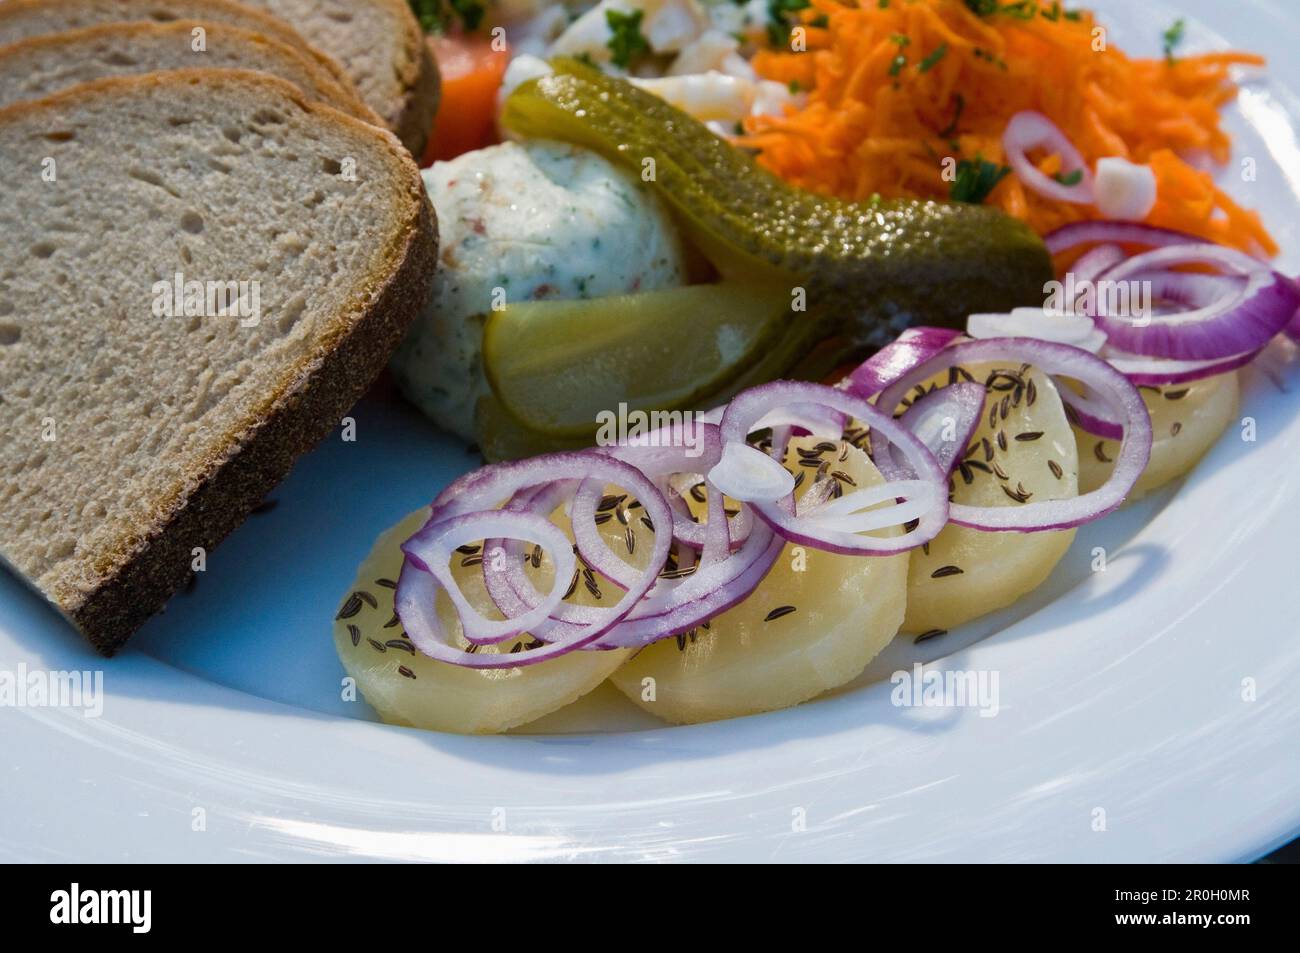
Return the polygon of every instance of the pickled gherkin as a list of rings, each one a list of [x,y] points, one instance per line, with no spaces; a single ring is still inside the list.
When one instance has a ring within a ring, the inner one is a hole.
[[[1041,302],[1043,284],[1052,278],[1051,260],[1041,240],[1023,223],[986,206],[905,199],[854,203],[799,190],[758,166],[749,154],[717,137],[706,126],[651,94],[573,59],[556,59],[553,74],[523,84],[504,102],[502,124],[520,136],[554,139],[586,147],[634,171],[651,184],[674,211],[685,234],[726,278],[775,280],[806,287],[810,303],[807,318],[821,323],[820,337],[842,340],[845,361],[887,343],[906,327],[918,324],[962,327],[969,313],[1003,311]]]
[[[485,323],[483,345],[484,369],[495,395],[506,412],[530,429],[556,437],[589,437],[599,413],[624,402],[632,410],[691,409],[779,350],[792,318],[790,293],[786,287],[724,282],[592,299],[522,302],[492,313]]]

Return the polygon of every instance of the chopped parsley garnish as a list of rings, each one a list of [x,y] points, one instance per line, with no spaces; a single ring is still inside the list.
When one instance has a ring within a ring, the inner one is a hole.
[[[954,113],[950,122],[937,134],[941,138],[947,138],[951,136],[955,133],[965,105],[965,101],[964,96],[960,93],[953,94],[954,106]]]
[[[898,76],[906,64],[907,60],[905,55],[902,51],[910,45],[910,38],[902,34],[892,34],[889,39],[898,46],[899,52],[891,61],[888,71],[888,75],[892,77]]]
[[[1079,184],[1083,179],[1083,169],[1076,169],[1068,173],[1059,172],[1054,174],[1052,178],[1059,183],[1066,186],[1073,186]]]
[[[645,13],[641,9],[628,14],[614,9],[607,9],[606,20],[612,34],[606,44],[611,53],[612,63],[621,68],[627,68],[636,57],[649,51],[650,47],[639,29]]]
[[[440,0],[410,0],[410,6],[422,28],[427,33],[435,31],[440,24],[439,15]]]
[[[459,16],[466,30],[471,32],[477,29],[485,14],[485,7],[481,0],[450,0],[451,7]]]
[[[409,4],[425,33],[444,33],[458,19],[465,29],[470,32],[476,30],[481,23],[485,14],[484,0],[409,0]]]
[[[948,51],[948,45],[942,42],[938,47],[920,61],[919,70],[921,73],[927,72],[943,59]]]
[[[1181,17],[1162,33],[1162,49],[1167,62],[1171,65],[1175,63],[1174,51],[1181,43],[1184,37],[1185,29],[1185,22]]]
[[[1042,9],[1042,16],[1050,21],[1055,22],[1063,18],[1069,21],[1078,21],[1081,17],[1080,11],[1063,9],[1059,0],[1053,0],[1051,7]]]
[[[959,160],[956,167],[956,176],[950,187],[950,200],[980,205],[1001,180],[1011,171],[1009,167],[997,165],[977,157],[973,160]]]
[[[1006,70],[1007,68],[1006,62],[992,52],[977,47],[972,50],[973,56],[977,59],[983,59],[997,66],[999,69]]]
[[[965,0],[965,6],[978,16],[985,17],[1001,14],[1024,20],[1031,20],[1039,14],[1051,21],[1057,21],[1063,16],[1068,20],[1075,21],[1080,18],[1080,12],[1063,10],[1058,0],[1054,0],[1050,8],[1041,8],[1038,0],[1019,0],[1009,3],[1001,3],[996,0]]]
[[[795,14],[811,5],[810,0],[769,0],[767,5],[769,20],[767,27],[767,31],[769,42],[772,47],[779,47],[786,46],[789,42]]]
[[[1039,14],[1039,5],[1038,0],[1020,0],[1018,2],[1001,5],[997,12],[1023,20],[1030,20]]]

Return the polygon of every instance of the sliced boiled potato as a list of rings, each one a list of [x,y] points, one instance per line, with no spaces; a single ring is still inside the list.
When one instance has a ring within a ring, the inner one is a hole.
[[[965,456],[952,476],[952,500],[974,506],[1015,506],[1030,502],[1070,498],[1078,494],[1078,456],[1075,441],[1060,398],[1052,381],[1038,370],[982,365],[965,368],[976,381],[990,384],[982,419]],[[1074,530],[1030,533],[982,531],[949,524],[930,544],[912,552],[904,630],[914,633],[943,631],[1008,605],[1043,582],[1068,549],[1074,537]],[[995,369],[1004,373],[991,379]]]
[[[673,723],[697,723],[785,708],[802,702],[854,679],[897,632],[904,615],[908,553],[887,557],[839,555],[788,544],[770,573],[746,600],[693,632],[645,647],[610,678],[638,706]],[[820,456],[829,464],[827,473],[847,476],[860,487],[883,482],[867,455],[846,444],[836,444]],[[805,472],[802,493],[812,485],[816,469],[796,466],[787,458],[787,466]],[[796,457],[795,447],[809,449],[819,442],[815,437],[793,440],[791,457]]]
[[[469,669],[434,660],[419,653],[405,636],[394,612],[394,587],[404,559],[399,547],[428,519],[428,509],[421,509],[381,535],[362,567],[334,623],[334,639],[339,658],[366,700],[389,723],[456,733],[496,733],[531,721],[567,705],[599,685],[631,654],[627,651],[578,651],[538,664],[498,670]],[[472,604],[486,615],[494,611],[483,585],[478,555],[470,552],[452,570]],[[478,649],[482,652],[509,651],[532,640],[525,638]],[[534,576],[535,583],[545,592],[550,559],[544,557]],[[588,605],[599,604],[584,585],[577,586],[573,601]],[[439,607],[445,624],[455,626],[455,616],[444,596]]]
[[[1153,441],[1150,461],[1128,499],[1135,499],[1190,471],[1236,417],[1239,397],[1238,377],[1236,371],[1192,383],[1142,388],[1143,397],[1152,417]],[[1119,447],[1118,441],[1104,440],[1076,428],[1080,465],[1080,492],[1088,492],[1100,486],[1109,478]]]

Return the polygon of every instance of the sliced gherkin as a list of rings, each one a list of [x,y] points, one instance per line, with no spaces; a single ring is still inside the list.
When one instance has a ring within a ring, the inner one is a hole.
[[[590,447],[593,442],[590,435],[578,438],[562,438],[532,430],[508,412],[494,394],[489,393],[479,398],[475,408],[475,427],[478,446],[484,458],[490,462],[517,459],[563,450],[576,450]]]
[[[629,410],[688,409],[741,375],[780,341],[789,322],[807,317],[793,311],[789,287],[723,282],[591,299],[527,302],[512,305],[490,314],[484,327],[483,352],[485,374],[504,410],[529,430],[557,437],[589,437],[596,429],[599,415],[625,402]]]
[[[748,154],[718,138],[704,125],[655,96],[573,59],[556,59],[553,74],[523,84],[505,101],[501,122],[520,136],[556,139],[590,148],[650,181],[675,212],[687,236],[728,277],[747,281],[756,275],[807,287],[811,311],[821,314],[823,337],[842,336],[846,357],[886,343],[908,326],[922,324],[961,327],[967,314],[1038,303],[1053,272],[1043,243],[1027,226],[997,210],[979,205],[913,200],[887,200],[853,203],[796,189],[757,165]]]

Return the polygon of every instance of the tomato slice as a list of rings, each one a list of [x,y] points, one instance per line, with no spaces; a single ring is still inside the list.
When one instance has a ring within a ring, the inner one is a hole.
[[[432,135],[421,162],[425,166],[495,143],[498,139],[495,122],[496,97],[511,55],[502,40],[494,50],[493,41],[482,37],[459,35],[431,35],[428,41],[441,73],[441,100]]]

